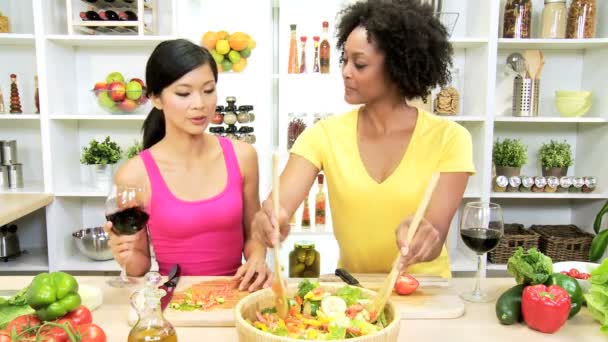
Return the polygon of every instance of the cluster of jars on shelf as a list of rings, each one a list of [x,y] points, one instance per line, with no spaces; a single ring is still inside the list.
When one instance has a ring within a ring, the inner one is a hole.
[[[227,106],[217,106],[212,121],[213,126],[209,128],[210,133],[216,135],[225,137],[233,140],[237,140],[252,144],[256,143],[256,137],[254,133],[254,128],[250,126],[243,126],[237,127],[237,124],[251,124],[255,119],[255,114],[251,112],[254,108],[252,105],[244,105],[236,106],[236,97],[232,96],[226,98]]]
[[[314,242],[308,241],[299,241],[294,244],[294,248],[289,255],[289,278],[318,278],[320,275],[320,254],[315,248]]]
[[[587,176],[588,177],[566,176],[560,178],[553,176],[539,176],[535,177],[527,176],[514,176],[508,177],[504,175],[500,175],[494,178],[493,185],[493,191],[498,192],[534,192],[539,193],[543,192],[548,193],[590,193],[594,191],[596,187],[597,181],[595,177]]]
[[[566,0],[544,0],[544,6],[541,17],[540,33],[536,35],[540,38],[568,38],[572,39],[595,38],[597,22],[597,0],[572,0],[569,10],[566,5]],[[533,0],[507,0],[504,9],[503,38],[532,38],[531,29],[532,28],[533,4]]]

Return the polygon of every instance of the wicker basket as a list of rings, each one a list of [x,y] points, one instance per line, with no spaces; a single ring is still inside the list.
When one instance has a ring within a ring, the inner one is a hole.
[[[539,247],[540,251],[551,258],[553,262],[568,261],[588,261],[589,253],[593,235],[584,232],[574,225],[534,225],[529,228],[540,234]]]
[[[241,300],[235,308],[235,322],[240,342],[294,342],[302,340],[278,336],[256,329],[244,319],[255,320],[255,312],[260,311],[265,308],[274,306],[274,296],[271,289],[269,288],[251,294]],[[376,333],[365,336],[344,340],[334,340],[337,341],[378,342],[390,342],[398,340],[400,323],[400,319],[395,319],[396,309],[390,300],[389,300],[385,308],[385,313],[388,324],[384,329]],[[338,289],[342,288],[345,284],[329,283],[321,283],[322,287],[331,293],[335,293]],[[297,284],[291,284],[288,288],[288,296],[293,296],[297,291]],[[368,297],[376,296],[376,292],[365,289],[361,289],[362,293]]]
[[[508,260],[519,246],[526,250],[534,247],[538,248],[540,235],[528,229],[524,229],[523,224],[514,224],[504,224],[504,235],[496,248],[488,253],[488,257],[491,263],[498,264],[506,264]]]
[[[9,17],[7,16],[0,16],[0,33],[10,33],[10,26]]]

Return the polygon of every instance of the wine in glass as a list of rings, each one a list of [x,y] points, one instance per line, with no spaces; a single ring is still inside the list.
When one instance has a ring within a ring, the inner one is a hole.
[[[118,235],[131,235],[135,234],[146,227],[149,218],[146,192],[142,186],[134,185],[114,184],[107,198],[105,205],[105,213],[106,219],[112,223],[112,231]],[[121,267],[121,272],[120,277],[109,279],[109,285],[113,287],[128,287],[133,285],[137,282],[132,278],[128,277],[126,271],[126,262]]]
[[[504,233],[502,209],[498,204],[483,202],[469,202],[464,208],[460,223],[460,235],[465,245],[477,254],[477,266],[476,283],[473,292],[467,292],[461,295],[463,299],[473,302],[488,302],[493,300],[495,296],[482,292],[480,286],[482,271],[482,264],[484,254],[496,248]]]

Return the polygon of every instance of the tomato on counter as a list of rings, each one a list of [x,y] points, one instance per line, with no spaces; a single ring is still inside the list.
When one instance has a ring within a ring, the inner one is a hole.
[[[419,283],[414,277],[410,275],[402,274],[397,279],[395,286],[395,291],[400,295],[408,295],[412,293],[419,287]]]

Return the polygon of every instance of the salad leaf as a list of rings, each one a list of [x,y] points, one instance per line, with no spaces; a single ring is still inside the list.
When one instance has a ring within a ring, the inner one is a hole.
[[[354,319],[351,323],[353,327],[358,328],[361,330],[362,335],[366,335],[378,331],[378,327],[366,321],[358,319]]]
[[[328,340],[341,340],[345,339],[346,335],[346,329],[345,327],[331,326],[330,324],[328,334],[325,335],[325,339]]]
[[[590,281],[591,283],[591,287],[588,293],[584,295],[588,310],[591,313],[592,317],[602,325],[600,331],[608,335],[608,258],[599,267],[592,271]]]
[[[543,254],[535,248],[531,248],[526,252],[524,252],[523,248],[519,247],[512,256],[508,260],[507,268],[508,272],[512,274],[518,284],[531,285],[542,284],[546,282],[553,271],[552,261],[551,258]]]
[[[602,264],[591,272],[591,277],[589,280],[592,284],[601,285],[608,285],[608,259],[606,259]]]
[[[274,307],[270,308],[266,308],[261,311],[261,314],[272,314],[277,313],[277,309]]]
[[[279,336],[288,336],[289,334],[288,330],[287,330],[286,326],[280,326],[280,325],[270,332],[273,334]]]
[[[341,288],[336,292],[336,295],[342,298],[347,304],[347,306],[350,306],[356,303],[361,297],[362,296],[361,289],[357,287],[347,286],[345,286]]]
[[[377,322],[381,324],[382,327],[386,327],[387,325],[386,317],[384,312],[383,310],[379,316],[378,315]]]
[[[319,286],[319,284],[310,282],[308,279],[304,279],[306,280],[301,281],[298,286],[298,295],[302,298],[303,298],[307,295],[306,294]]]

